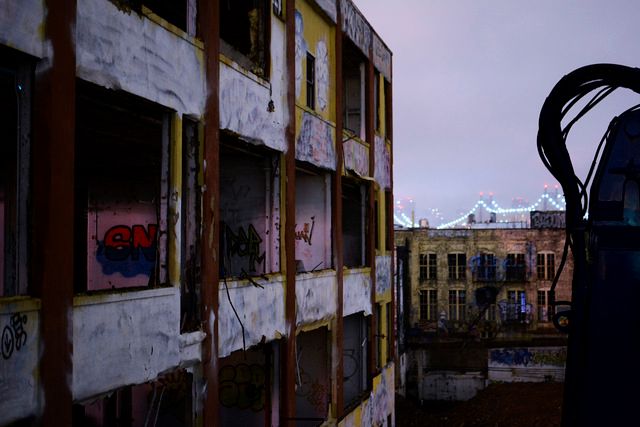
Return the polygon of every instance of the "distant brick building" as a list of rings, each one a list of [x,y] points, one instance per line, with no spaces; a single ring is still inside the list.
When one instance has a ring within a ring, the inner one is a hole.
[[[532,217],[532,228],[499,228],[505,224],[493,223],[479,224],[463,229],[431,229],[427,228],[396,230],[395,241],[400,253],[406,253],[403,290],[404,324],[415,331],[442,334],[470,333],[480,338],[509,338],[540,332],[553,332],[549,292],[556,272],[560,265],[565,239],[565,231],[561,219],[562,213],[533,212]],[[573,263],[570,255],[555,290],[557,301],[570,300]]]

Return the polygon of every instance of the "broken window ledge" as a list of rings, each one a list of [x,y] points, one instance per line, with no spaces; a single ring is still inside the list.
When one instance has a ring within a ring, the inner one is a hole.
[[[233,59],[229,56],[221,52],[219,55],[219,61],[231,68],[237,72],[253,81],[269,90],[271,84],[268,80],[257,75],[240,64]],[[239,56],[243,54],[238,53]]]
[[[204,50],[204,43],[200,40],[196,38],[191,36],[186,32],[173,24],[170,23],[163,18],[156,14],[150,9],[142,4],[142,15],[146,18],[168,31],[172,33],[176,36],[186,41],[201,50]]]
[[[318,111],[314,110],[303,104],[296,102],[296,107],[310,114],[311,114],[317,118],[330,126],[335,129],[336,126],[335,121],[332,121],[322,116]]]
[[[226,284],[229,289],[242,288],[251,286],[252,287],[256,287],[256,284],[263,286],[268,285],[279,284],[284,283],[284,276],[280,273],[268,273],[268,274],[256,276],[251,276],[251,280],[247,279],[231,278],[226,279]],[[225,280],[219,280],[219,290],[225,290]]]
[[[0,297],[0,315],[4,315],[11,314],[19,312],[26,312],[39,311],[41,307],[41,303],[40,299],[34,298],[27,296],[13,296],[9,297]]]
[[[370,147],[370,143],[363,139],[357,134],[347,129],[343,128],[343,137],[342,142],[343,144],[351,140],[352,140],[368,148]]]
[[[164,287],[160,288],[147,289],[134,291],[125,289],[109,291],[109,293],[100,293],[88,295],[75,295],[73,303],[74,307],[104,304],[115,303],[125,301],[130,301],[140,299],[146,299],[173,296],[179,297],[180,293],[180,289],[176,287]]]
[[[296,279],[297,281],[316,278],[328,277],[332,277],[336,276],[336,269],[321,269],[323,270],[318,270],[306,272],[300,272],[296,273]]]
[[[343,266],[343,274],[346,275],[370,274],[371,270],[371,267],[366,266],[356,267],[349,267],[345,266],[344,268]]]

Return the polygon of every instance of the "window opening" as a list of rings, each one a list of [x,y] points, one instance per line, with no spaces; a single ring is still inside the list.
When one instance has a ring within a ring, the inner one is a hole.
[[[420,303],[420,321],[436,321],[438,316],[437,307],[437,290],[422,290],[419,295]]]
[[[300,333],[296,339],[296,393],[296,426],[316,426],[322,424],[327,417],[331,392],[330,371],[329,333],[327,328],[323,327],[312,331]]]
[[[476,274],[475,281],[495,281],[496,277],[496,260],[494,254],[488,253],[481,253],[477,260],[476,270]]]
[[[368,381],[369,371],[367,357],[369,328],[368,330],[369,319],[361,312],[344,318],[343,375],[344,387],[344,402],[345,408],[356,404],[362,396],[366,393]]]
[[[313,110],[315,109],[315,59],[311,53],[307,52],[306,61],[306,106]]]
[[[553,280],[555,272],[555,255],[552,253],[537,253],[537,275],[539,280]]]
[[[365,99],[365,59],[356,46],[347,38],[343,38],[343,117],[343,121],[345,130],[349,131],[364,140],[366,132],[365,125],[363,118],[366,110]]]
[[[526,321],[527,310],[526,293],[524,290],[511,290],[507,292],[507,299],[508,303],[507,312],[507,320],[511,321],[524,322]]]
[[[76,151],[76,252],[77,291],[87,291],[148,286],[155,286],[166,281],[166,235],[165,237],[167,201],[169,117],[165,109],[135,96],[96,87],[79,81],[77,90]]]
[[[449,319],[452,320],[462,321],[466,320],[466,290],[449,290]]]
[[[507,255],[506,270],[506,281],[524,281],[526,272],[525,255],[521,253],[512,253]]]
[[[448,256],[448,271],[450,280],[464,280],[466,277],[466,254],[462,253],[449,253]]]
[[[356,182],[350,182],[345,178],[342,179],[342,200],[343,204],[342,215],[343,237],[343,260],[344,266],[352,268],[366,265],[365,258],[365,232],[366,228],[365,224],[366,212],[366,190],[365,186]]]
[[[549,309],[549,290],[538,290],[537,293],[538,320],[541,322],[551,322],[551,312]]]
[[[268,70],[268,33],[270,10],[265,0],[220,0],[220,26],[221,52],[260,77],[266,77]]]

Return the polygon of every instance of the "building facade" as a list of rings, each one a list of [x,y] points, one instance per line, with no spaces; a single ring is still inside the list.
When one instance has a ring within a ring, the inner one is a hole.
[[[0,95],[4,136],[0,143],[0,328],[2,335],[0,425],[174,425],[193,426],[394,425],[395,341],[392,242],[392,54],[351,0],[24,0],[0,0]]]
[[[395,230],[396,244],[405,257],[402,273],[404,278],[404,326],[416,332],[430,333],[442,337],[454,335],[493,339],[526,337],[540,333],[553,333],[552,312],[549,292],[561,262],[565,243],[564,212],[534,212],[532,216],[532,228],[501,228],[502,224],[490,223],[456,229],[432,229],[426,228]],[[555,301],[571,301],[572,260],[570,253],[555,290]]]

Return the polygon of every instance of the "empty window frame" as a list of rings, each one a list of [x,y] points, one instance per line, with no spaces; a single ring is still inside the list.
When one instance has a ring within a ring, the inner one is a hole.
[[[466,277],[466,253],[448,253],[448,276],[450,280],[464,280]]]
[[[369,370],[368,365],[368,349],[369,319],[361,312],[344,318],[343,372],[344,400],[345,408],[350,407],[357,403],[367,390]]]
[[[507,293],[507,320],[511,321],[524,322],[527,316],[527,309],[526,292],[523,290],[508,290]]]
[[[381,108],[380,91],[380,75],[379,71],[375,70],[374,73],[373,90],[374,88],[374,103],[375,125],[375,130],[379,133],[381,129]]]
[[[315,57],[311,53],[307,52],[306,59],[306,106],[314,111],[315,107],[315,92],[316,88],[315,75]]]
[[[221,278],[244,278],[279,271],[279,260],[277,226],[274,213],[279,205],[279,180],[277,175],[278,155],[268,150],[242,143],[234,137],[224,134],[223,139],[224,144],[220,152],[220,230],[221,234],[220,241],[222,259],[220,264]]]
[[[449,290],[448,294],[449,300],[449,320],[464,321],[466,320],[466,290]]]
[[[437,290],[432,289],[430,290],[421,290],[419,294],[420,316],[420,321],[436,321],[438,316],[437,307]]]
[[[542,253],[537,253],[537,274],[538,280],[553,280],[555,273],[555,257],[554,253],[546,252]]]
[[[307,272],[332,268],[331,219],[331,174],[319,169],[305,166],[296,169],[296,197],[295,256],[297,272]]]
[[[220,0],[219,4],[220,10],[220,26],[221,52],[255,74],[261,77],[267,77],[268,72],[270,13],[271,8],[267,0]]]
[[[385,110],[384,109],[385,127],[385,137],[390,140],[392,132],[392,111],[391,88],[391,83],[385,79],[383,80],[384,88]]]
[[[419,277],[420,281],[437,280],[437,253],[427,253],[425,254],[419,254]]]
[[[366,60],[360,51],[346,36],[343,40],[343,115],[343,121],[345,130],[364,140],[366,133],[364,114],[366,110],[365,97],[365,62]]]
[[[476,268],[475,281],[496,281],[496,259],[494,254],[490,253],[481,253],[478,257],[476,263]]]
[[[496,304],[489,304],[486,308],[484,313],[484,317],[485,321],[494,322],[496,321]]]
[[[169,129],[169,112],[158,105],[126,93],[107,90],[79,81],[77,86],[76,135],[76,286],[77,291],[150,286],[155,286],[166,282],[166,236]]]
[[[366,266],[366,241],[365,237],[366,227],[366,219],[367,197],[366,186],[357,182],[343,178],[342,183],[342,203],[343,251],[343,260],[344,266],[352,268]]]
[[[552,313],[549,306],[550,303],[549,298],[549,290],[537,290],[537,306],[538,322],[550,322],[552,317]]]
[[[182,183],[181,224],[182,228],[181,269],[181,330],[188,331],[198,329],[200,322],[200,282],[201,252],[200,247],[201,223],[201,189],[198,182],[200,151],[197,122],[184,118],[183,123]]]
[[[17,53],[9,49],[0,47],[0,103],[3,109],[0,119],[0,124],[3,134],[0,140],[0,297],[27,294],[28,226],[27,206],[29,191],[30,148],[31,74],[31,66]]]
[[[195,0],[132,0],[142,3],[142,5],[149,8],[154,13],[182,30],[186,32],[188,27],[189,7],[189,3],[192,3],[191,7],[195,9]],[[195,20],[195,13],[192,18]]]
[[[507,254],[506,267],[505,265],[506,273],[506,277],[505,277],[507,281],[524,281],[526,277],[526,272],[525,255],[522,253],[511,253]]]
[[[300,333],[296,339],[296,403],[296,426],[316,426],[321,424],[326,420],[329,410],[329,404],[331,392],[330,349],[330,335],[326,326],[311,331]]]

